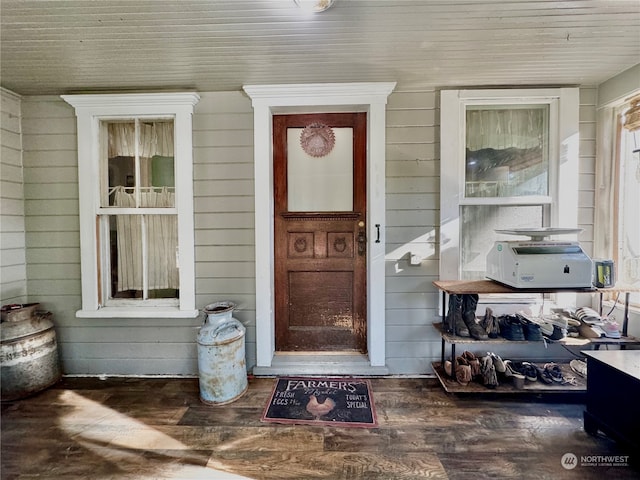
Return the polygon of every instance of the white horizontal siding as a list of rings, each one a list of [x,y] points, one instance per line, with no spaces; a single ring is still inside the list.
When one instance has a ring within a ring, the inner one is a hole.
[[[24,199],[27,231],[28,285],[29,298],[54,314],[64,372],[72,374],[159,374],[197,375],[196,332],[203,319],[77,319],[74,312],[80,308],[80,265],[76,139],[76,122],[73,109],[57,97],[27,97],[24,109],[25,178]],[[250,325],[255,324],[255,289],[253,261],[253,219],[252,112],[249,100],[239,94],[203,94],[194,116],[194,145],[196,244],[197,306],[201,308],[214,301],[223,299],[236,301],[240,308],[235,316],[250,327],[246,337],[249,365],[255,357],[255,337]]]
[[[27,287],[25,241],[24,203],[21,109],[21,98],[9,91],[0,88],[0,273],[0,304],[25,303],[27,299]]]
[[[65,373],[79,373],[74,366],[74,360],[69,357],[68,351],[73,345],[73,329],[69,324],[75,325],[75,311],[80,308],[80,264],[75,114],[72,109],[57,97],[53,96],[25,97],[23,101],[24,192],[26,237],[27,272],[29,301],[41,303],[41,308],[52,312],[58,338],[59,351]]]
[[[392,374],[424,374],[429,372],[429,365],[436,353],[434,346],[440,344],[431,325],[437,306],[437,294],[432,286],[432,281],[438,278],[438,266],[436,248],[439,196],[438,127],[439,111],[437,107],[438,94],[435,90],[419,91],[407,91],[397,90],[390,95],[387,107],[386,218],[386,318],[387,364]],[[420,266],[409,265],[411,254],[420,256],[423,260]]]
[[[440,360],[440,338],[431,323],[441,320],[439,312],[440,294],[431,283],[438,278],[439,166],[438,124],[439,120],[439,94],[435,91],[396,90],[389,98],[387,110],[387,228],[386,281],[387,363],[392,374],[431,374],[431,362]],[[595,119],[596,89],[583,87],[580,92],[580,157],[579,186],[579,227],[584,230],[580,237],[587,250],[592,248],[595,150]],[[499,350],[514,358],[546,359],[567,355],[562,349],[531,346],[523,349],[511,345]],[[410,254],[419,255],[423,260],[420,266],[409,265]],[[478,342],[477,350],[486,348]]]
[[[239,305],[235,315],[247,327],[246,346],[248,368],[255,366],[255,267],[253,153],[253,112],[250,100],[239,92],[202,94],[194,116],[194,193],[196,268],[196,304],[201,307],[216,301],[229,300]]]
[[[82,374],[151,374],[196,375],[197,371],[195,332],[203,319],[77,319],[74,312],[80,308],[80,265],[77,173],[75,143],[75,117],[72,109],[56,97],[26,97],[23,103],[24,148],[26,252],[29,301],[38,301],[54,313],[65,373]],[[387,364],[392,374],[416,375],[431,374],[431,362],[440,358],[440,338],[431,324],[439,319],[439,293],[431,283],[438,278],[439,158],[439,93],[434,90],[400,90],[390,95],[387,108],[386,183],[387,226],[386,275],[386,312]],[[219,300],[232,300],[240,306],[235,315],[247,327],[246,346],[248,367],[255,365],[255,299],[252,108],[249,99],[238,92],[202,93],[194,115],[194,187],[196,302],[198,308]],[[580,239],[589,246],[593,225],[595,89],[581,89],[580,126],[580,227],[585,230]],[[563,352],[509,346],[505,351],[513,356],[552,357]],[[409,254],[418,254],[422,259],[420,266],[409,265]],[[21,248],[19,237],[7,237],[7,246]],[[13,217],[6,225],[21,225]]]
[[[588,255],[592,255],[593,249],[593,230],[595,207],[595,169],[596,147],[596,123],[597,87],[584,87],[580,89],[579,144],[579,187],[578,191],[579,199],[578,204],[579,208],[578,227],[584,230],[579,235],[581,244]]]

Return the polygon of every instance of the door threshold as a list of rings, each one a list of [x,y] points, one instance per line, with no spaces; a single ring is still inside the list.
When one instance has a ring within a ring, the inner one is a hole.
[[[293,353],[278,353],[274,355],[270,366],[255,366],[252,373],[256,376],[312,375],[385,376],[389,374],[389,369],[385,366],[372,366],[367,355],[360,354],[318,352],[306,353],[297,352]]]

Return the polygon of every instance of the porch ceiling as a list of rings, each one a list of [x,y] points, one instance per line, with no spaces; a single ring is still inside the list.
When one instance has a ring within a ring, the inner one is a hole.
[[[333,9],[305,18],[291,0],[110,0],[1,0],[1,85],[20,94],[56,94],[91,91],[185,89],[204,91],[239,90],[243,84],[396,81],[405,88],[486,85],[597,85],[640,62],[640,2],[636,0],[535,1],[421,0],[337,0]]]

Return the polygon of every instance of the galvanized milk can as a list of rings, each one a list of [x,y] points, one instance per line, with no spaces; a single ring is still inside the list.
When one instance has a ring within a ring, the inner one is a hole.
[[[232,402],[241,397],[248,389],[245,354],[245,327],[236,319],[231,316],[236,306],[233,302],[218,302],[206,306],[204,312],[207,316],[197,335],[200,396],[202,402],[211,405],[221,405]]]
[[[2,321],[0,325],[0,361],[1,397],[3,401],[19,399],[42,390],[56,383],[61,378],[61,371],[58,357],[56,336],[51,312],[45,312],[37,311],[39,304],[6,305],[2,307]]]

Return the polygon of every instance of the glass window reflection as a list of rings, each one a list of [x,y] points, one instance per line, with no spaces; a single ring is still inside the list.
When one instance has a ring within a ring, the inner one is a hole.
[[[465,192],[466,197],[511,197],[549,195],[549,105],[475,105],[466,107],[466,127]]]

